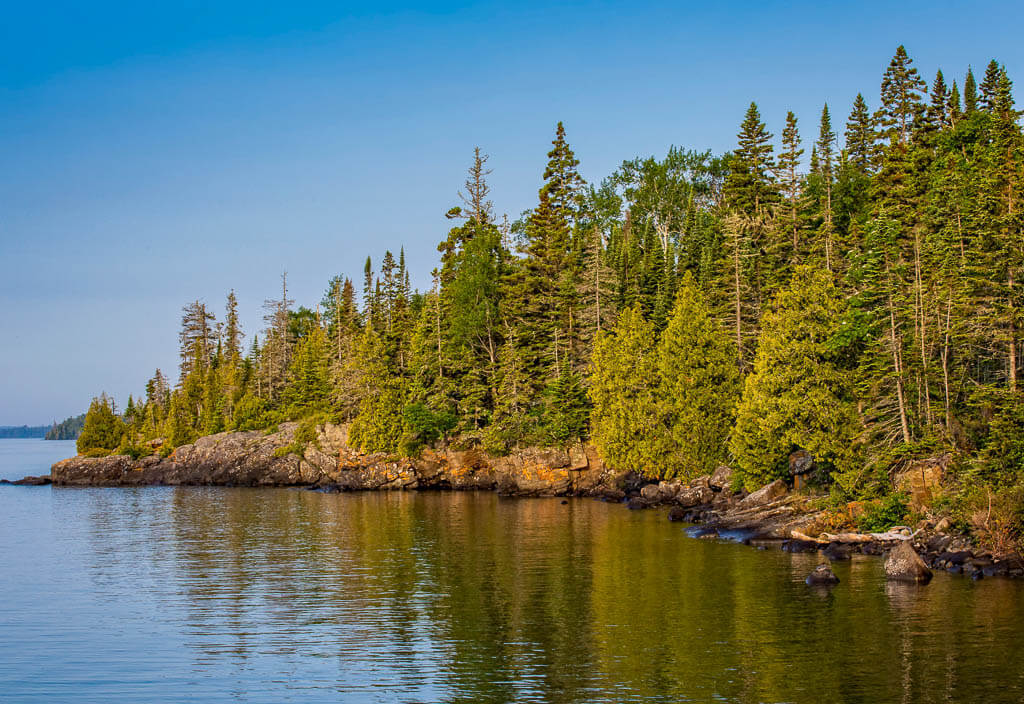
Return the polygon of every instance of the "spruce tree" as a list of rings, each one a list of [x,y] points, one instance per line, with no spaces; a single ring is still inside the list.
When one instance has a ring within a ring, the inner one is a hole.
[[[750,217],[763,217],[767,208],[775,202],[778,196],[773,183],[775,166],[771,136],[762,120],[756,103],[750,103],[737,136],[738,145],[729,162],[730,171],[725,186],[726,197],[732,208]]]
[[[873,162],[874,146],[876,139],[870,114],[862,94],[858,93],[846,125],[845,138],[845,149],[852,164],[866,174],[869,170]]]
[[[353,363],[359,371],[359,411],[349,430],[348,443],[364,452],[397,452],[403,431],[402,415],[406,402],[406,386],[403,380],[391,373],[386,364],[384,341],[368,324],[353,354]]]
[[[996,109],[997,95],[999,89],[1000,77],[1002,72],[1000,66],[997,61],[993,59],[988,63],[980,88],[980,106],[986,112],[991,113]]]
[[[786,124],[782,134],[782,150],[779,155],[778,166],[781,188],[785,202],[785,216],[786,226],[791,238],[791,244],[789,260],[793,266],[800,260],[800,232],[801,228],[800,215],[801,179],[799,173],[800,159],[804,152],[800,147],[800,139],[796,116],[790,110],[786,117]]]
[[[964,115],[969,116],[977,110],[977,91],[976,82],[971,68],[969,67],[965,78],[963,98],[964,106]]]
[[[815,144],[819,164],[818,171],[823,191],[820,207],[822,218],[822,222],[819,233],[826,269],[832,272],[833,268],[834,227],[833,204],[834,170],[834,147],[836,136],[832,129],[830,116],[827,104],[823,106],[820,119],[818,140]]]
[[[905,145],[909,143],[913,123],[923,112],[924,108],[922,96],[926,89],[926,84],[920,77],[904,47],[900,44],[883,77],[881,85],[881,105],[875,116],[879,131],[879,137],[888,141],[889,145]]]

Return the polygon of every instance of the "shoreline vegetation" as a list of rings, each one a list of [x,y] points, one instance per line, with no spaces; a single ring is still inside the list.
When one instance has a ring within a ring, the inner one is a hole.
[[[814,140],[806,142],[794,113],[785,114],[778,143],[752,102],[740,125],[735,150],[722,155],[673,147],[664,158],[633,158],[599,183],[585,184],[562,124],[558,123],[534,208],[513,219],[497,216],[490,200],[488,157],[477,148],[440,254],[429,292],[412,291],[403,251],[364,262],[361,291],[344,275],[331,279],[320,305],[295,307],[283,274],[279,298],[264,302],[266,328],[244,345],[233,290],[220,321],[202,300],[185,305],[179,339],[180,364],[175,385],[159,370],[122,411],[104,393],[92,402],[77,446],[84,457],[143,472],[174,465],[210,438],[273,434],[290,427],[290,442],[273,450],[278,459],[308,457],[325,427],[345,427],[344,446],[401,465],[451,451],[514,459],[529,448],[591,446],[603,465],[652,485],[687,486],[730,466],[730,497],[783,487],[787,496],[815,496],[819,535],[929,525],[996,559],[1019,551],[1024,530],[1024,394],[1018,384],[1024,257],[1024,143],[1010,77],[994,59],[977,80],[971,68],[950,83],[939,70],[929,88],[901,45],[884,72],[873,112],[863,94],[855,96],[840,140],[828,104],[821,111]]]

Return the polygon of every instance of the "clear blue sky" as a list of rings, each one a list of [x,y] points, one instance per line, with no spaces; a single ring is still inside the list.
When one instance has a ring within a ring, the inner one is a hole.
[[[360,275],[365,257],[405,245],[415,285],[426,287],[448,224],[442,214],[454,203],[475,144],[491,155],[493,198],[499,211],[515,215],[533,204],[554,124],[563,119],[586,178],[599,181],[627,157],[664,153],[670,145],[729,150],[747,103],[755,99],[776,136],[788,109],[797,112],[805,137],[813,134],[822,102],[829,102],[839,132],[858,90],[876,107],[880,77],[897,45],[903,43],[929,83],[938,67],[959,80],[969,63],[980,69],[993,57],[1005,64],[1012,78],[1024,82],[1024,4],[939,2],[626,2],[404,3],[382,9],[380,3],[98,2],[7,3],[0,40],[0,424],[45,423],[84,410],[92,396],[105,389],[122,403],[159,367],[176,376],[176,336],[182,304],[200,297],[220,311],[229,288],[236,289],[248,334],[259,328],[261,302],[277,293],[280,272],[287,269],[296,301],[313,306],[334,274]]]

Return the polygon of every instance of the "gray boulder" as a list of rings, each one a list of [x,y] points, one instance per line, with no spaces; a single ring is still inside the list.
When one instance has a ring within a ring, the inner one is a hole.
[[[731,486],[733,474],[732,469],[725,465],[720,465],[709,478],[709,483],[710,487],[716,490],[729,490]]]
[[[779,479],[753,492],[741,501],[740,505],[744,507],[749,507],[760,506],[772,502],[788,493],[788,488],[786,484],[783,480]]]
[[[933,576],[931,571],[925,564],[914,549],[910,541],[903,541],[890,552],[885,563],[886,578],[892,581],[899,581],[923,584],[929,582]]]

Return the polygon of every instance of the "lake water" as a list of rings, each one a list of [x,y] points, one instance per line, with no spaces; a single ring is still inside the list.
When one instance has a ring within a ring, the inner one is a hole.
[[[885,583],[878,558],[861,557],[835,566],[842,583],[833,589],[809,588],[803,582],[817,558],[691,538],[660,511],[635,512],[593,500],[501,499],[490,493],[377,493],[326,495],[301,490],[201,488],[81,489],[0,486],[0,700],[7,702],[506,702],[874,702],[1023,701],[1024,697],[1024,584],[1007,580],[973,581],[940,573],[924,588]],[[72,453],[72,444],[0,440],[0,478],[45,473],[49,460]]]

